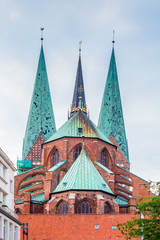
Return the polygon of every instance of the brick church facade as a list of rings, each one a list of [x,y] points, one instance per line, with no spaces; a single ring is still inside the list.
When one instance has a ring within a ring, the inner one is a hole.
[[[81,62],[81,48],[80,46],[78,65],[73,98],[67,121],[56,131],[53,109],[52,105],[42,42],[37,73],[33,93],[23,145],[23,149],[22,160],[18,161],[17,165],[19,173],[15,178],[15,188],[16,210],[21,221],[30,221],[39,214],[40,223],[42,218],[49,219],[51,215],[57,225],[58,216],[67,220],[67,215],[72,215],[73,222],[77,219],[79,215],[85,214],[84,218],[87,219],[87,213],[89,218],[101,215],[106,216],[116,216],[121,220],[129,219],[134,213],[136,204],[140,197],[153,195],[149,189],[149,183],[136,175],[130,171],[130,165],[126,135],[121,102],[114,50],[114,43],[113,45],[109,69],[103,96],[99,117],[98,126],[95,125],[89,117],[86,103]],[[49,238],[44,239],[63,239],[63,238]],[[110,239],[122,239],[114,237]],[[34,221],[31,223],[36,227]],[[32,239],[42,239],[37,237]]]

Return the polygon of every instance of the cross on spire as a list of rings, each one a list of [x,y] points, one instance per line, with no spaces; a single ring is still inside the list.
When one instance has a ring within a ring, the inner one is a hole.
[[[79,44],[79,57],[81,57],[81,47],[82,41],[80,41]]]
[[[115,35],[115,31],[113,29],[113,38],[112,43],[114,48],[115,38],[114,40]]]
[[[45,29],[41,27],[40,29],[41,31],[41,44],[43,47],[43,39],[44,41],[43,34],[43,30]]]

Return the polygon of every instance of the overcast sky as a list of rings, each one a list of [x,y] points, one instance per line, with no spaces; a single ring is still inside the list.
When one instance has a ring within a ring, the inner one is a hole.
[[[67,112],[72,100],[75,79],[78,60],[78,43],[82,39],[82,65],[86,99],[90,113],[91,120],[97,124],[112,48],[112,31],[115,30],[115,51],[124,117],[132,172],[147,180],[160,180],[160,105],[160,8],[160,0],[136,0],[132,1],[124,0],[83,0],[79,1],[73,0],[33,0],[0,0],[0,123],[0,146],[16,165],[17,156],[21,160],[23,138],[25,131],[38,62],[40,50],[40,27],[44,27],[44,49],[50,87],[57,130],[67,119]]]

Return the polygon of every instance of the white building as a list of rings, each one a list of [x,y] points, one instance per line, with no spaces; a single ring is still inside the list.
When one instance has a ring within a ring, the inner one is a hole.
[[[18,221],[17,216],[14,212],[14,173],[16,170],[12,162],[8,157],[2,150],[0,147],[0,240],[19,240],[20,238],[20,227],[21,223]]]

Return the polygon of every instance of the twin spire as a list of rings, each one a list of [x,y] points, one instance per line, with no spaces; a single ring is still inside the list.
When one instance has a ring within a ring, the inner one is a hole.
[[[41,149],[41,144],[54,134],[56,131],[55,121],[54,116],[51,98],[49,85],[45,60],[43,48],[43,35],[41,35],[41,47],[38,65],[34,88],[28,118],[27,126],[26,127],[25,136],[23,142],[23,147],[22,156],[23,160],[25,159],[35,161],[35,166],[40,160],[41,156],[39,156],[35,155],[35,153],[34,149]],[[41,33],[43,30],[43,28],[41,28]]]
[[[34,160],[33,152],[34,148],[40,148],[41,144],[52,136],[56,131],[55,121],[53,111],[48,80],[43,48],[43,32],[44,28],[41,28],[41,48],[37,72],[33,93],[27,125],[24,139],[23,144],[23,159]],[[113,33],[113,46],[109,69],[100,112],[99,117],[98,126],[101,131],[108,138],[112,135],[115,140],[126,158],[129,162],[128,150],[128,146],[126,138],[120,94],[118,80],[115,57],[114,50],[114,31]],[[81,43],[80,41],[79,51],[79,55],[77,71],[75,84],[73,98],[70,110],[69,118],[73,116],[75,112],[78,112],[80,108],[81,111],[87,115],[87,107],[85,97],[83,78],[82,70],[81,57]],[[34,157],[37,159],[37,156]]]
[[[107,136],[111,141],[111,136],[112,136],[121,150],[128,162],[129,162],[128,145],[126,137],[125,127],[124,123],[121,99],[119,87],[117,70],[116,65],[114,49],[114,39],[113,41],[113,45],[111,57],[108,74],[105,87],[99,116],[98,125],[99,128],[105,136]]]

